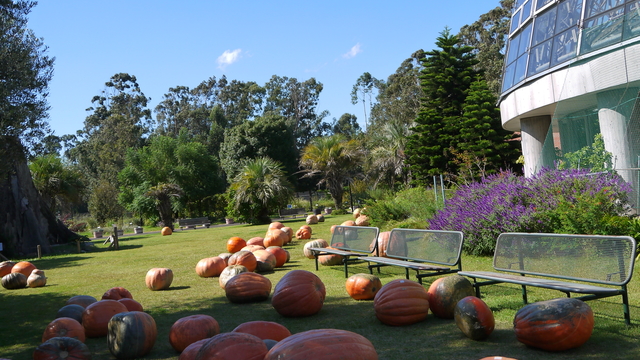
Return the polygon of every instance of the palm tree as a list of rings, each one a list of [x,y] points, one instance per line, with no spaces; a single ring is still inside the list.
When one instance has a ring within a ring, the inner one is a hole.
[[[389,179],[390,185],[393,190],[395,180],[400,178],[404,184],[408,184],[410,175],[408,167],[405,162],[406,158],[405,152],[407,137],[410,133],[411,126],[400,121],[393,120],[384,124],[380,135],[377,141],[379,145],[373,148],[369,155],[369,163],[372,170],[378,174],[376,181],[376,185],[384,179]]]
[[[292,187],[288,180],[285,172],[281,163],[268,157],[261,157],[247,162],[236,176],[233,183],[230,188],[233,194],[233,199],[235,203],[234,209],[242,215],[251,223],[270,223],[269,213],[270,209],[284,205],[291,197],[293,193]]]
[[[356,140],[347,140],[342,134],[339,134],[328,137],[319,137],[314,139],[303,151],[300,164],[303,169],[304,177],[309,177],[318,176],[320,180],[317,185],[325,185],[330,193],[337,209],[341,209],[345,183],[351,180],[355,172],[354,170],[360,162],[362,155]]]
[[[158,211],[162,222],[163,222],[164,226],[169,227],[173,230],[174,229],[173,222],[173,208],[171,199],[179,197],[184,193],[178,184],[162,183],[152,187],[147,191],[146,196],[154,199]]]
[[[68,204],[80,203],[85,186],[81,180],[81,174],[70,167],[65,165],[59,157],[53,154],[47,155],[35,158],[29,165],[30,170],[34,184],[54,215],[60,210],[59,208]]]

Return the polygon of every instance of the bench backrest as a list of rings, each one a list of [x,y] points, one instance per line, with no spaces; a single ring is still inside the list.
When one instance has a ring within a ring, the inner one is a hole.
[[[210,222],[208,218],[209,217],[202,217],[198,218],[180,219],[178,220],[179,224],[188,224],[192,225],[193,224],[201,224],[208,223]]]
[[[330,246],[337,249],[349,251],[368,253],[373,253],[377,254],[377,246],[375,246],[379,232],[379,228],[375,227],[353,226],[341,226],[343,225],[334,227]]]
[[[386,250],[387,257],[409,260],[423,261],[450,266],[459,265],[463,244],[463,233],[458,231],[448,231],[415,229],[398,229],[391,230]]]
[[[516,233],[503,233],[498,236],[494,257],[493,265],[496,270],[524,274],[548,276],[564,279],[593,282],[611,285],[624,285],[631,279],[635,258],[636,242],[632,237],[620,236]]]

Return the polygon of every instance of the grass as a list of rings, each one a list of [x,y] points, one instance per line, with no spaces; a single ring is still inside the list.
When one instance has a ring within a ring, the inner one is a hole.
[[[233,235],[247,238],[264,235],[268,226],[235,225],[227,227],[181,231],[164,237],[159,234],[145,234],[121,238],[120,250],[107,249],[102,240],[94,240],[95,250],[86,253],[59,255],[30,260],[48,276],[47,287],[12,290],[0,289],[0,357],[15,360],[31,359],[33,350],[39,345],[43,330],[69,298],[75,295],[90,295],[99,299],[105,291],[114,286],[126,287],[157,322],[158,337],[152,351],[144,359],[178,359],[178,354],[169,346],[168,335],[171,324],[182,317],[195,314],[207,314],[215,317],[224,333],[247,321],[266,320],[282,323],[294,333],[316,328],[338,328],[360,333],[373,343],[381,359],[479,359],[486,356],[500,355],[520,359],[605,359],[614,354],[618,359],[637,359],[640,353],[640,291],[640,281],[637,274],[629,285],[632,325],[626,326],[622,317],[622,308],[619,297],[587,302],[595,312],[596,322],[592,338],[582,347],[560,353],[551,353],[527,347],[517,341],[512,329],[512,319],[522,305],[519,287],[507,284],[483,287],[484,299],[493,311],[496,319],[496,329],[486,341],[474,341],[466,338],[452,320],[437,319],[430,314],[427,321],[404,327],[391,327],[382,324],[375,318],[372,301],[354,301],[344,291],[345,280],[342,266],[322,267],[316,272],[313,261],[302,256],[302,246],[306,241],[295,241],[287,247],[291,254],[291,262],[267,276],[274,285],[290,269],[304,269],[317,273],[327,287],[327,297],[321,313],[305,318],[283,318],[272,308],[269,301],[237,305],[228,302],[216,278],[199,278],[193,269],[200,259],[226,252],[226,240]],[[175,272],[171,290],[153,292],[147,289],[144,282],[145,273],[152,267],[169,267]],[[349,219],[349,215],[331,216],[314,227],[314,238],[330,239],[330,226]],[[114,359],[107,349],[106,338],[93,338],[86,341],[95,359]],[[491,270],[491,258],[463,256],[463,268],[471,270]],[[559,297],[564,294],[548,290],[531,288],[529,298],[531,302]],[[394,279],[404,277],[404,269],[385,267],[379,276],[384,284]],[[283,221],[295,230],[305,223],[303,218]],[[365,264],[350,265],[350,273],[367,272]],[[427,278],[424,283],[426,287],[436,278]]]

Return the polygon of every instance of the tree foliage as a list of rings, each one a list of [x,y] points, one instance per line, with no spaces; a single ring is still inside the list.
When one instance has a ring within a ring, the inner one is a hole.
[[[54,214],[63,209],[69,210],[71,205],[80,203],[85,189],[81,173],[67,164],[63,163],[59,156],[55,154],[49,154],[32,159],[29,165],[34,184],[46,203]]]

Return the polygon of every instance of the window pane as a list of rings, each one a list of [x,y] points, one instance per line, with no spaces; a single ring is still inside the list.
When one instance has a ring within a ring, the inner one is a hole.
[[[585,15],[585,18],[589,18],[593,16],[597,15],[610,9],[622,5],[624,2],[624,0],[587,0]]]
[[[581,14],[582,10],[582,0],[564,0],[558,4],[557,17],[555,32],[559,33],[573,26],[577,25],[580,19]]]
[[[557,35],[554,39],[553,50],[551,62],[552,67],[575,57],[577,52],[578,42],[578,35],[579,31],[577,27],[574,27],[561,34]]]
[[[625,20],[624,40],[626,40],[640,35],[640,1],[634,1],[626,6],[627,10],[626,11],[627,14]]]
[[[516,62],[514,62],[514,63],[506,67],[503,79],[503,85],[502,90],[503,92],[507,90],[513,86],[513,82],[514,72],[516,64]]]
[[[545,70],[549,68],[550,64],[551,50],[552,40],[549,40],[533,48],[530,53],[529,58],[528,76],[530,76]]]
[[[554,31],[556,15],[556,6],[536,18],[535,20],[532,45],[536,45],[550,38],[554,35]]]
[[[514,85],[519,83],[520,81],[524,80],[526,73],[526,69],[528,56],[524,55],[525,56],[522,56],[515,62],[516,66],[514,74]]]
[[[515,5],[514,9],[518,9],[526,0],[517,0],[515,4]]]
[[[517,58],[518,54],[518,47],[520,38],[520,34],[510,40],[509,43],[509,47],[506,59],[506,64],[510,64],[512,62]]]
[[[536,10],[538,10],[542,8],[545,5],[553,1],[554,0],[537,0]]]
[[[511,33],[512,33],[516,30],[519,25],[520,11],[519,11],[512,17],[511,22],[510,34]]]
[[[623,19],[623,6],[590,19],[585,22],[585,28],[583,31],[583,35],[581,53],[585,53],[622,41]]]
[[[521,23],[524,23],[531,15],[532,1],[527,2],[524,6],[522,10],[521,21]]]
[[[524,53],[528,50],[529,46],[532,27],[532,24],[529,24],[528,26],[524,28],[519,36],[520,37],[520,41],[518,51],[518,56],[522,55]]]

